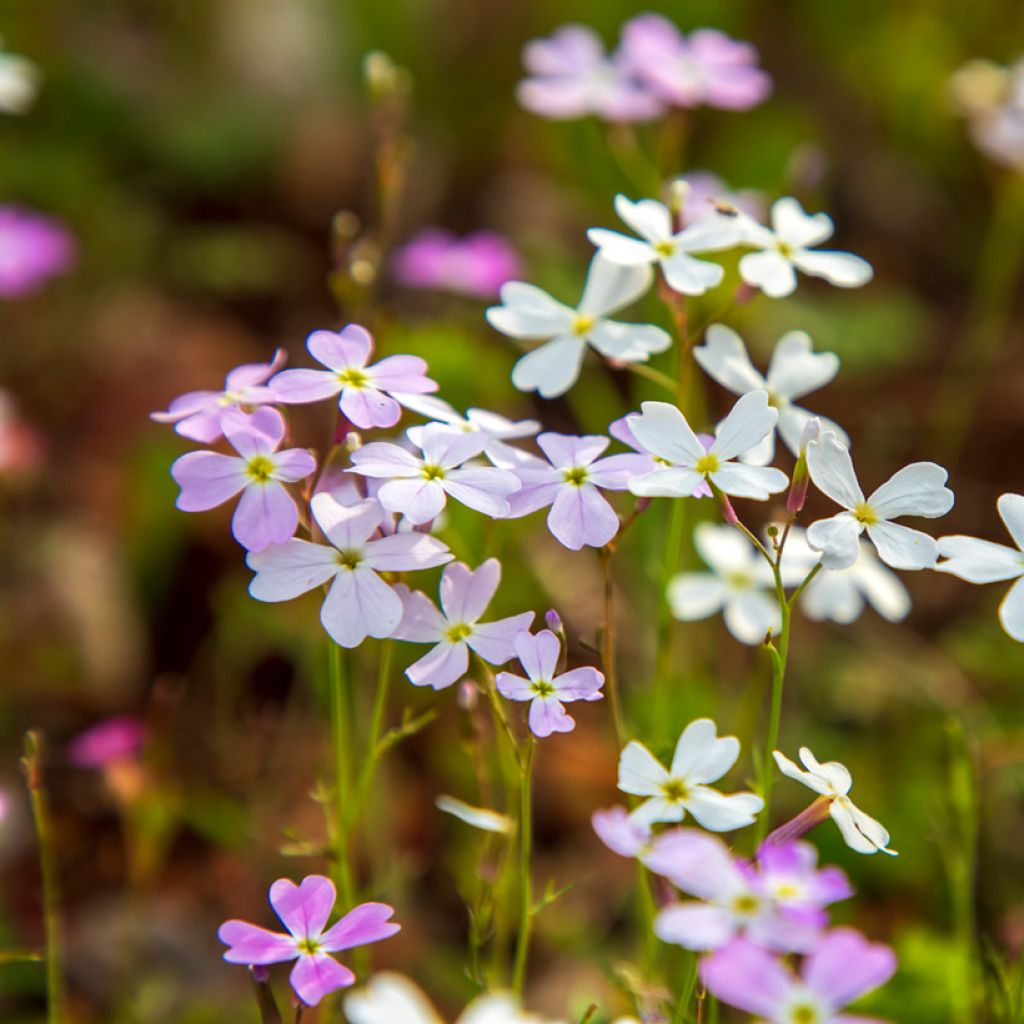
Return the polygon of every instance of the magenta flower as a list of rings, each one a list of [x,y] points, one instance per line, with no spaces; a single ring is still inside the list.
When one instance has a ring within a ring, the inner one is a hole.
[[[598,459],[611,441],[602,435],[577,437],[548,432],[539,435],[537,442],[550,463],[537,459],[514,468],[523,487],[510,496],[510,515],[518,518],[550,505],[547,523],[552,534],[568,549],[579,550],[584,546],[603,547],[617,534],[620,523],[618,516],[600,490],[626,491],[630,477],[652,471],[651,459],[647,456],[624,454]]]
[[[269,383],[278,400],[287,404],[306,404],[339,395],[339,408],[351,423],[363,429],[394,426],[400,418],[402,395],[431,393],[438,390],[438,385],[426,376],[427,364],[419,357],[404,355],[390,356],[372,365],[367,364],[373,349],[373,338],[365,328],[351,323],[338,333],[322,330],[314,331],[307,339],[307,349],[327,370],[303,369],[286,370],[276,375]]]
[[[464,466],[464,462],[481,454],[489,440],[483,432],[459,432],[444,424],[428,424],[413,435],[423,455],[419,456],[397,444],[385,442],[372,442],[353,452],[351,472],[388,481],[378,491],[378,500],[385,509],[402,514],[414,525],[424,524],[435,518],[445,506],[448,496],[471,508],[494,518],[506,516],[509,510],[508,495],[520,488],[520,479],[510,472],[488,466]]]
[[[877,1018],[841,1013],[845,1006],[886,982],[896,970],[896,957],[888,946],[870,943],[853,929],[839,928],[828,933],[803,963],[799,977],[795,976],[778,958],[749,942],[738,940],[701,960],[700,975],[707,989],[721,1001],[756,1016],[767,1024],[883,1024]]]
[[[745,110],[762,102],[772,90],[772,79],[757,66],[758,51],[749,44],[737,41],[714,29],[699,29],[685,37],[670,20],[655,14],[646,14],[632,19],[623,27],[622,64],[636,75],[664,102],[686,108],[705,105],[734,110]]]
[[[503,664],[516,656],[515,639],[518,634],[528,630],[534,618],[532,611],[487,623],[478,622],[495,593],[501,578],[501,564],[492,557],[474,571],[461,563],[449,564],[444,571],[439,585],[441,611],[421,592],[399,586],[395,588],[402,596],[404,608],[403,617],[393,636],[404,641],[435,644],[431,651],[408,668],[405,673],[414,686],[432,686],[436,691],[450,686],[464,676],[468,668],[470,648],[491,665]]]
[[[297,960],[289,979],[295,993],[306,1006],[316,1006],[323,997],[336,990],[352,985],[357,978],[353,972],[328,955],[390,938],[400,930],[400,925],[390,922],[394,909],[383,903],[364,903],[351,910],[328,929],[324,930],[336,900],[335,885],[325,876],[309,875],[298,886],[286,878],[274,882],[269,891],[270,902],[288,933],[273,932],[241,920],[230,920],[221,925],[217,937],[230,948],[223,954],[226,962],[251,966],[261,966]]]
[[[64,226],[52,218],[16,206],[0,205],[0,299],[17,299],[36,293],[51,278],[68,273],[74,266],[76,251],[75,240]]]
[[[581,667],[556,676],[560,650],[560,642],[553,632],[544,630],[534,635],[527,632],[520,633],[515,639],[515,652],[528,678],[524,678],[508,672],[498,673],[495,684],[501,694],[512,701],[532,701],[529,712],[529,726],[534,735],[544,738],[555,732],[571,732],[576,724],[565,710],[563,703],[579,700],[592,701],[603,699],[600,689],[604,682],[603,674],[592,667]]]
[[[655,921],[655,933],[664,941],[701,951],[721,948],[741,935],[758,946],[780,952],[806,952],[814,947],[828,919],[823,906],[852,894],[848,882],[838,869],[816,872],[816,851],[805,844],[792,844],[767,852],[768,872],[762,860],[756,866],[733,855],[725,844],[716,837],[692,829],[670,829],[655,838],[643,862],[652,871],[669,879],[675,886],[698,900],[677,901],[662,908]]]
[[[277,349],[270,363],[244,364],[228,373],[223,391],[198,391],[186,393],[173,401],[166,412],[155,412],[150,415],[155,422],[174,423],[176,432],[189,439],[208,444],[212,443],[223,435],[222,418],[228,411],[244,407],[259,406],[276,401],[276,394],[264,383],[282,367],[288,356],[283,349]]]
[[[106,719],[82,732],[69,743],[67,750],[69,761],[80,767],[99,767],[112,762],[134,759],[141,752],[146,735],[145,724],[135,715],[125,715]]]
[[[366,500],[346,508],[328,493],[314,494],[311,503],[313,517],[329,543],[322,544],[294,538],[260,552],[250,552],[246,564],[257,573],[250,585],[250,595],[259,600],[271,602],[290,600],[334,580],[321,608],[320,620],[328,634],[343,648],[357,647],[367,636],[378,638],[390,637],[403,616],[402,598],[377,573],[398,572],[436,567],[451,561],[453,557],[444,543],[424,533],[411,532],[375,537],[386,513],[376,501]]]
[[[496,297],[502,284],[521,276],[522,269],[518,254],[508,241],[497,233],[481,231],[460,238],[443,229],[431,228],[421,232],[394,253],[391,270],[401,284],[413,288],[434,289],[477,298]]]
[[[530,76],[517,86],[517,97],[521,105],[532,112],[551,119],[573,119],[593,114],[611,122],[648,121],[663,113],[663,104],[641,80],[635,70],[618,55],[607,58],[601,40],[593,30],[583,25],[564,25],[549,38],[528,43],[523,52],[523,62]]]
[[[242,493],[232,520],[232,532],[238,542],[249,551],[261,551],[274,544],[281,544],[293,536],[298,524],[298,507],[284,485],[310,476],[317,466],[314,457],[305,449],[277,450],[285,435],[285,423],[281,414],[272,407],[262,407],[249,414],[233,409],[224,413],[221,424],[228,440],[239,455],[230,456],[210,451],[192,452],[178,458],[170,471],[182,490],[176,502],[178,508],[186,512],[207,511]]]
[[[644,472],[652,472],[656,469],[668,465],[665,461],[657,458],[644,449],[636,438],[629,423],[630,418],[638,414],[632,413],[612,422],[609,426],[609,434],[620,442],[633,449],[646,460]],[[697,498],[712,497],[712,491],[707,481],[703,479],[694,490],[691,496]],[[705,451],[709,451],[715,440],[714,436],[706,433],[697,433],[697,437]]]

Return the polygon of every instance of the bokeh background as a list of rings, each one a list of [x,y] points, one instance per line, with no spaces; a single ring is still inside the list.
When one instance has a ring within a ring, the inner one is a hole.
[[[804,282],[789,301],[755,300],[728,317],[762,357],[785,330],[802,327],[844,367],[814,406],[849,429],[866,487],[915,458],[947,464],[958,504],[935,531],[1003,539],[995,498],[1024,488],[1024,356],[1016,297],[1024,248],[1024,182],[975,151],[949,99],[948,76],[974,56],[1009,62],[1024,49],[1024,8],[1015,0],[582,3],[569,0],[220,0],[212,5],[158,0],[4,0],[0,28],[7,47],[41,66],[43,89],[30,115],[0,121],[0,199],[59,217],[77,238],[77,267],[36,294],[0,303],[0,379],[30,433],[33,457],[0,473],[0,950],[38,948],[42,938],[37,851],[18,761],[26,728],[43,730],[66,932],[72,1020],[86,1023],[256,1021],[242,970],[221,963],[215,928],[229,915],[271,923],[264,893],[272,878],[323,869],[322,783],[328,781],[324,647],[313,599],[276,607],[256,604],[225,513],[189,517],[175,510],[169,464],[189,446],[147,417],[185,390],[218,386],[226,370],[284,347],[303,366],[305,335],[367,314],[383,351],[422,353],[448,401],[541,418],[548,428],[598,432],[654,391],[594,365],[568,399],[544,402],[511,389],[512,344],[485,325],[482,301],[403,290],[381,266],[371,306],[347,276],[362,239],[381,237],[373,147],[391,144],[403,174],[385,242],[400,242],[426,225],[501,231],[519,248],[529,279],[573,301],[590,255],[584,228],[613,224],[612,195],[655,186],[635,147],[658,158],[664,175],[709,168],[734,187],[795,196],[836,219],[838,243],[875,264],[875,282],[852,294]],[[897,627],[868,612],[851,628],[797,621],[782,735],[789,754],[801,743],[852,768],[858,802],[890,827],[900,859],[856,858],[829,827],[813,835],[825,858],[850,872],[860,894],[837,914],[898,948],[902,969],[871,1008],[913,1024],[1022,1018],[963,1004],[969,949],[979,987],[1015,964],[1024,936],[1022,651],[995,619],[1001,592],[926,573],[904,575],[915,611]],[[649,127],[626,139],[597,122],[547,123],[515,105],[522,44],[573,19],[594,25],[612,44],[622,21],[647,9],[668,13],[684,30],[708,24],[755,43],[777,86],[770,101],[745,114],[701,110],[664,135]],[[478,838],[433,809],[438,792],[476,798],[455,691],[422,695],[397,678],[391,715],[437,708],[439,718],[390,757],[374,794],[361,870],[368,891],[397,905],[405,930],[373,957],[418,978],[447,1009],[466,1001],[464,889]],[[537,883],[577,884],[539,919],[529,1000],[537,1009],[581,1015],[592,997],[613,1008],[637,942],[629,905],[634,870],[601,846],[588,825],[591,811],[614,801],[616,751],[598,704],[580,713],[577,733],[545,744],[539,759]],[[757,736],[770,676],[766,656],[733,642],[718,620],[676,626],[658,669],[653,650],[665,540],[665,509],[652,508],[616,560],[627,715],[655,750],[666,751],[690,716],[708,713],[746,739]],[[560,549],[535,518],[493,531],[478,516],[453,517],[453,550],[471,561],[496,553],[507,562],[501,612],[558,607],[584,660],[601,618],[598,557]],[[66,744],[86,727],[116,713],[142,716],[150,732],[144,757],[111,774],[72,765]],[[0,1019],[20,1024],[43,1019],[42,966],[0,963]],[[411,76],[405,122],[367,96],[362,56],[380,48]],[[322,450],[331,429],[326,409],[297,414],[296,432]],[[694,396],[711,424],[729,399],[711,384]],[[368,644],[354,664],[369,704],[377,648]],[[658,670],[672,673],[672,707],[653,706],[651,680]],[[800,810],[805,793],[778,782],[775,812]],[[669,324],[653,293],[633,318]],[[758,527],[772,510],[750,506],[742,511]],[[695,305],[695,318],[714,314],[714,299]]]

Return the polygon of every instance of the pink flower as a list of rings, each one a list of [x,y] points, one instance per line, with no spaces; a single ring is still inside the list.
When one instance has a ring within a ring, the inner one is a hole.
[[[761,192],[749,189],[732,191],[723,180],[712,172],[697,170],[675,178],[674,182],[684,183],[687,187],[681,213],[682,224],[686,226],[715,214],[716,202],[729,204],[755,220],[761,220],[766,212]]]
[[[762,102],[772,90],[772,79],[757,66],[758,53],[752,45],[737,41],[714,29],[699,29],[685,37],[672,22],[659,15],[647,14],[632,19],[623,28],[622,59],[625,66],[639,77],[664,102],[687,108],[706,105],[733,110],[745,110]]]
[[[431,651],[408,668],[405,673],[414,685],[428,685],[437,690],[450,686],[464,676],[468,668],[470,648],[491,665],[501,665],[515,657],[515,637],[532,625],[534,613],[530,611],[488,623],[478,622],[495,594],[501,575],[501,564],[492,557],[474,571],[461,563],[450,564],[444,570],[440,584],[441,611],[421,592],[398,586],[394,589],[402,596],[404,608],[403,617],[393,636],[404,641],[435,644]]]
[[[592,826],[600,839],[609,849],[623,857],[637,857],[643,860],[651,848],[652,833],[651,826],[645,822],[634,820],[625,807],[618,805],[610,809],[595,811],[591,819]]]
[[[544,630],[534,635],[524,631],[515,638],[515,651],[528,678],[502,671],[495,679],[500,694],[513,701],[532,701],[529,713],[529,727],[536,736],[544,738],[555,732],[571,732],[576,723],[565,711],[563,703],[579,700],[593,701],[602,699],[603,674],[592,667],[577,668],[561,675],[556,674],[560,651],[560,642],[553,632]]]
[[[244,364],[228,373],[223,391],[199,391],[186,393],[173,401],[166,412],[155,412],[150,415],[155,422],[174,423],[176,432],[182,436],[202,443],[211,444],[223,435],[222,418],[229,410],[272,403],[277,400],[273,391],[263,384],[282,367],[287,357],[284,349],[278,349],[270,363]]]
[[[367,500],[346,508],[328,493],[318,493],[310,500],[313,517],[329,543],[321,544],[295,538],[247,556],[247,565],[257,573],[250,585],[250,594],[258,600],[273,602],[290,600],[334,580],[322,605],[320,617],[325,630],[341,647],[357,647],[367,636],[379,638],[389,637],[401,621],[403,610],[401,597],[377,573],[400,572],[441,566],[453,559],[443,542],[420,532],[399,533],[389,536],[375,536],[386,513],[376,501]]]
[[[522,275],[522,269],[518,254],[508,241],[499,234],[483,231],[459,238],[444,229],[432,228],[421,232],[394,253],[392,267],[395,278],[406,287],[433,289],[479,298],[496,297],[502,284]]]
[[[1,205],[0,210],[0,299],[18,299],[36,292],[51,278],[68,273],[74,266],[76,251],[75,240],[64,226],[54,219],[17,206]]]
[[[695,950],[719,949],[741,935],[758,946],[781,952],[805,952],[813,948],[827,919],[823,906],[852,894],[845,877],[838,869],[816,870],[816,851],[805,843],[763,848],[756,866],[734,856],[719,838],[688,828],[668,830],[655,838],[643,861],[650,870],[669,879],[678,888],[697,899],[672,903],[662,908],[655,921],[655,932],[662,940]]]
[[[138,717],[130,715],[109,718],[87,729],[74,738],[68,746],[67,751],[70,761],[80,767],[98,767],[116,761],[134,759],[141,751],[146,735],[145,725]]]
[[[616,535],[620,524],[619,517],[600,490],[626,491],[630,476],[647,473],[654,467],[647,456],[624,454],[598,459],[610,442],[606,436],[577,437],[548,432],[537,437],[538,444],[548,459],[548,464],[537,458],[514,469],[523,486],[510,497],[510,515],[516,517],[526,515],[550,505],[547,523],[550,531],[563,545],[572,550],[580,550],[583,546],[602,547]]]
[[[619,56],[606,57],[601,40],[593,30],[584,25],[564,25],[549,38],[528,43],[523,52],[523,62],[531,76],[519,83],[516,96],[523,107],[544,117],[555,119],[579,118],[592,114],[612,122],[648,121],[663,113],[663,104],[646,86],[632,67]]]
[[[390,922],[394,909],[383,903],[364,903],[350,911],[325,931],[336,897],[335,887],[327,877],[310,874],[298,886],[286,878],[274,882],[269,891],[269,901],[289,933],[277,933],[240,920],[230,920],[221,925],[217,937],[230,948],[223,954],[226,962],[254,966],[261,966],[297,960],[289,980],[298,998],[307,1006],[315,1006],[330,992],[352,985],[356,979],[355,973],[328,955],[388,938],[400,931],[400,925]]]
[[[768,1024],[881,1024],[876,1018],[841,1013],[844,1007],[866,993],[885,983],[896,970],[896,958],[890,947],[870,943],[856,931],[842,927],[828,933],[803,963],[799,977],[793,974],[777,957],[747,941],[737,940],[701,961],[700,976],[710,992],[723,1002],[754,1015]]]
[[[466,461],[481,454],[489,440],[483,432],[460,432],[444,424],[428,424],[413,435],[423,455],[418,456],[397,444],[374,441],[353,452],[351,473],[389,481],[378,491],[378,500],[386,510],[402,514],[414,525],[424,524],[435,518],[445,506],[449,496],[467,506],[493,518],[505,516],[509,510],[508,495],[520,488],[519,479],[510,472],[488,466],[463,466]]]
[[[307,349],[327,370],[301,369],[286,370],[276,375],[269,383],[278,400],[287,404],[306,404],[339,395],[339,408],[352,424],[363,429],[394,426],[400,418],[402,395],[431,393],[438,390],[438,385],[426,376],[427,364],[419,357],[404,355],[390,356],[372,365],[367,364],[373,349],[373,338],[365,328],[351,323],[338,333],[323,330],[315,331],[307,338]]]
[[[230,456],[211,451],[191,452],[175,461],[171,474],[182,489],[176,504],[179,509],[190,512],[209,510],[242,493],[232,521],[232,533],[241,545],[250,551],[261,551],[273,544],[280,544],[293,536],[298,524],[298,509],[284,484],[304,479],[316,469],[315,458],[305,449],[277,450],[285,435],[285,423],[281,413],[270,407],[262,407],[250,414],[231,409],[223,415],[221,422],[228,440],[239,456]]]

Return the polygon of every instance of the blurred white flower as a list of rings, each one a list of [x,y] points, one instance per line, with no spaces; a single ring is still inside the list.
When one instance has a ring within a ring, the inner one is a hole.
[[[936,566],[936,570],[956,576],[968,582],[978,584],[1015,580],[999,606],[999,619],[1006,633],[1017,641],[1024,642],[1024,554],[1024,496],[1008,493],[998,499],[997,510],[1017,548],[967,536],[959,535],[943,537],[938,540],[939,554],[945,559]]]
[[[779,412],[775,430],[793,454],[799,456],[801,436],[809,420],[814,416],[820,420],[822,430],[831,430],[849,447],[849,440],[843,429],[833,422],[794,404],[795,400],[823,386],[834,378],[839,369],[839,359],[834,353],[813,351],[811,338],[804,331],[791,331],[784,335],[775,346],[765,377],[752,364],[742,338],[732,329],[720,324],[712,324],[707,329],[704,344],[693,349],[694,359],[714,380],[739,396],[756,390],[767,393],[770,405]],[[775,451],[775,431],[770,431],[760,444],[742,455],[741,461],[756,465],[767,465],[772,461]]]
[[[453,816],[475,828],[485,831],[503,834],[509,834],[514,831],[515,825],[512,819],[505,815],[489,809],[475,807],[444,793],[436,798],[435,805],[438,809]]]
[[[1024,172],[1024,57],[1005,68],[988,60],[973,60],[954,73],[950,80],[950,93],[955,106],[967,118],[969,132],[975,144],[985,155],[1001,164],[1014,168],[1019,172]]]
[[[27,58],[2,51],[3,41],[0,37],[0,112],[17,115],[26,113],[32,105],[37,94],[41,76],[36,65]]]

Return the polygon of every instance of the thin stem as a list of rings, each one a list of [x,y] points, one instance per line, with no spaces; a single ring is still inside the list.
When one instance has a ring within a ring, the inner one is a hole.
[[[253,989],[259,1010],[261,1024],[282,1024],[282,1019],[271,989],[265,967],[249,969],[252,980]]]
[[[605,677],[605,688],[608,695],[616,737],[617,745],[621,749],[626,734],[623,721],[616,666],[614,608],[614,588],[611,566],[613,550],[610,546],[605,546],[600,552],[603,580],[603,626],[601,648],[601,654]]]
[[[519,838],[520,924],[516,947],[513,974],[513,991],[522,996],[525,980],[532,921],[531,855],[532,851],[532,770],[535,747],[535,738],[530,734],[526,740],[525,753],[520,762],[521,770]]]
[[[391,639],[387,639],[382,643],[374,704],[371,716],[369,737],[366,755],[356,785],[355,798],[350,809],[349,819],[347,824],[350,831],[354,829],[368,797],[375,773],[386,748],[381,741],[384,717],[390,683],[391,668],[394,644]]]
[[[474,655],[474,659],[480,670],[484,683],[484,688],[492,708],[495,717],[508,742],[509,747],[522,774],[524,768],[524,761],[519,749],[518,743],[498,694],[493,674],[483,661],[478,656]]]
[[[668,375],[644,363],[629,362],[623,364],[623,368],[637,375],[656,383],[674,396],[677,394],[677,383]]]
[[[672,651],[672,613],[666,596],[670,580],[679,571],[687,514],[687,501],[675,498],[671,503],[661,576],[659,584],[655,655],[655,686],[652,708],[658,728],[668,725],[671,709],[671,675],[673,662]]]
[[[329,655],[331,719],[335,775],[335,878],[344,907],[354,906],[354,887],[350,845],[349,814],[351,794],[351,716],[344,653],[340,647],[330,640]]]
[[[48,799],[45,790],[41,763],[42,737],[36,730],[26,733],[22,765],[26,779],[39,846],[45,938],[45,969],[47,996],[47,1024],[61,1024],[64,1019],[64,1002],[62,984],[62,951],[59,906],[58,876]]]
[[[763,754],[762,781],[762,794],[764,805],[757,827],[757,844],[761,843],[766,835],[770,816],[770,806],[774,775],[773,768],[774,764],[773,753],[778,745],[785,674],[788,656],[792,607],[785,594],[780,568],[781,548],[773,564],[776,594],[780,611],[781,623],[777,646],[771,640],[766,644],[772,665],[772,691],[767,742]]]

